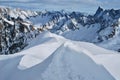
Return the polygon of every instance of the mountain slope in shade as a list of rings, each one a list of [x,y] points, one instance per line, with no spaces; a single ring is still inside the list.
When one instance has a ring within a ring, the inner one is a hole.
[[[0,56],[0,72],[2,73],[0,76],[0,80],[27,80],[25,79],[32,80],[77,80],[119,80],[120,76],[119,71],[115,71],[116,68],[114,67],[108,67],[112,65],[111,64],[116,62],[116,67],[119,67],[120,62],[119,64],[120,55],[118,54],[117,53],[118,57],[114,60],[110,62],[103,58],[99,58],[103,55],[107,55],[105,56],[107,59],[111,59],[108,57],[112,54],[114,56],[116,56],[116,52],[111,51],[100,48],[91,43],[81,42],[79,42],[68,40],[60,36],[58,36],[49,32],[44,32],[32,41],[29,43],[32,44],[21,52],[16,54],[8,55],[7,56],[3,55]],[[114,61],[117,60],[118,60],[118,62]]]
[[[0,7],[0,54],[4,54],[2,55],[7,54],[5,55],[10,54],[12,54],[20,51],[25,48],[28,44],[29,40],[33,39],[38,33],[39,35],[39,31],[34,29],[32,24],[27,21],[26,18],[33,17],[37,15],[37,12],[33,11],[17,9],[10,8],[4,7]]]

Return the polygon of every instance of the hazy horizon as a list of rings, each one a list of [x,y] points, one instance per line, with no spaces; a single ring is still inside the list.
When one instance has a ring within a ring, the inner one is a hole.
[[[95,12],[99,6],[100,6],[105,9],[110,9],[115,8],[113,9],[118,9],[120,8],[119,3],[120,1],[118,0],[112,0],[110,3],[109,0],[85,0],[86,1],[82,0],[73,0],[75,1],[71,0],[50,0],[52,1],[46,0],[39,0],[41,1],[37,0],[39,1],[35,0],[37,1],[33,0],[0,0],[0,5],[3,6],[7,6],[19,8],[34,10],[46,10],[44,9],[51,10],[60,10],[64,9],[62,10],[72,11],[76,11],[88,13],[95,13]]]

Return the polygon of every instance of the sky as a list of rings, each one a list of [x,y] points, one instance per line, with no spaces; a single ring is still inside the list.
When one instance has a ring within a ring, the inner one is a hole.
[[[0,5],[3,6],[18,7],[25,9],[38,10],[46,10],[44,9],[49,10],[63,10],[72,11],[76,11],[90,13],[95,13],[96,9],[100,6],[105,9],[112,9],[112,8],[116,9],[120,9],[120,0],[0,0]]]

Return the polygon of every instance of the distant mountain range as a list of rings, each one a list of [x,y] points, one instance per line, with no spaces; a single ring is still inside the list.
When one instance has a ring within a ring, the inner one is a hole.
[[[120,9],[116,10],[113,9],[105,10],[100,7],[99,7],[94,15],[85,14],[80,12],[68,12],[63,10],[59,11],[46,11],[48,10],[40,11],[34,11],[11,8],[4,7],[0,7],[0,50],[0,54],[12,54],[20,51],[29,45],[29,41],[32,39],[33,39],[42,32],[45,31],[49,31],[56,34],[63,36],[66,38],[77,41],[84,41],[94,43],[99,46],[113,50],[120,51]]]

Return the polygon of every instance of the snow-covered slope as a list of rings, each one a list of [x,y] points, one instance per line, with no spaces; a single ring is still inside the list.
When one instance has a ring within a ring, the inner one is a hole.
[[[79,29],[78,30],[65,32],[61,35],[65,37],[65,38],[77,41],[82,41],[91,42],[95,42],[96,37],[98,36],[98,32],[96,32],[100,29],[100,25],[99,24],[95,24],[91,26],[85,26],[85,27],[81,25],[79,25]],[[95,26],[97,27],[92,27]]]
[[[31,41],[29,46],[27,47],[21,52],[15,54],[9,55],[0,55],[0,72],[1,72],[0,76],[0,80],[119,80],[120,78],[120,73],[119,69],[116,69],[120,66],[119,63],[120,55],[115,52],[111,51],[98,47],[91,43],[84,42],[80,42],[68,40],[60,36],[53,34],[49,32],[44,32]],[[111,55],[113,55],[114,59],[115,60],[108,60],[111,59]]]
[[[101,42],[103,43],[101,43],[96,44],[102,47],[105,48],[112,50],[119,51],[120,53],[120,17],[118,20],[118,26],[116,28],[114,37],[106,41]]]

